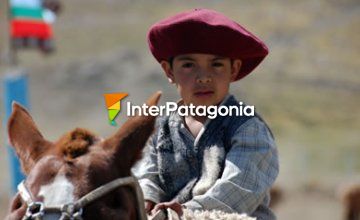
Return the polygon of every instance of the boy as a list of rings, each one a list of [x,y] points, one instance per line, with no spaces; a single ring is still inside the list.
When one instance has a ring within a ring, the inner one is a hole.
[[[181,215],[183,208],[195,210],[221,210],[227,212],[245,213],[258,219],[272,220],[276,218],[269,208],[269,190],[278,175],[278,160],[276,147],[270,130],[262,119],[256,114],[252,116],[219,116],[214,119],[210,119],[205,116],[180,116],[176,111],[170,115],[159,119],[156,131],[150,139],[147,148],[148,152],[143,159],[136,174],[144,194],[146,211],[152,214],[160,209],[170,207]],[[228,94],[230,82],[239,80],[248,74],[264,59],[268,52],[267,47],[255,36],[235,22],[215,11],[204,9],[196,9],[191,11],[184,12],[163,20],[152,26],[148,35],[148,41],[151,52],[160,64],[170,83],[175,84],[181,97],[177,105],[212,106],[239,106],[239,102],[232,96]]]

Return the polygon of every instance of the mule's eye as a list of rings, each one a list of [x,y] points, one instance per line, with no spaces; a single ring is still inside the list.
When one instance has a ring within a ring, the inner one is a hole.
[[[55,178],[56,174],[55,172],[49,172],[47,175],[47,179],[51,180]]]

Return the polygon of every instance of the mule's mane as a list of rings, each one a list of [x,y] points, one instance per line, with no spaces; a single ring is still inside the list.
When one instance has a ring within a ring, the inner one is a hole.
[[[64,156],[70,159],[72,159],[80,156],[86,153],[87,153],[89,147],[95,142],[96,138],[94,134],[87,130],[82,128],[77,128],[75,129],[65,134],[65,135],[61,137],[57,144],[58,149],[62,152]]]

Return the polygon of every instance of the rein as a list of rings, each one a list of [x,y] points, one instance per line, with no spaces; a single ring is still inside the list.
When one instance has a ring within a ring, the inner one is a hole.
[[[141,189],[137,180],[134,176],[128,176],[130,177],[119,178],[112,181],[93,190],[76,201],[76,202],[64,204],[59,206],[46,206],[41,202],[35,201],[30,191],[28,190],[23,181],[18,185],[18,191],[23,201],[27,204],[27,208],[25,216],[24,215],[23,220],[42,220],[46,213],[55,213],[53,212],[61,213],[59,220],[82,220],[83,208],[89,204],[106,195],[121,186],[130,186],[135,190],[137,203],[138,206],[137,211],[138,216],[141,220],[145,220],[147,219],[145,211],[143,196]]]

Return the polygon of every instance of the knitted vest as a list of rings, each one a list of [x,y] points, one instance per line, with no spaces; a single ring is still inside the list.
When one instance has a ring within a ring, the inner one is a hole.
[[[166,201],[174,199],[181,203],[188,201],[194,196],[204,194],[215,182],[219,178],[220,178],[224,168],[226,153],[231,149],[231,139],[237,129],[248,120],[253,117],[260,117],[256,114],[255,116],[218,116],[206,124],[204,132],[196,143],[182,132],[181,133],[182,120],[178,114],[174,113],[169,116],[158,119],[158,127],[154,142],[158,157],[158,164],[160,184],[161,188],[165,191],[167,196]],[[229,106],[239,106],[239,102],[232,96],[229,96],[222,105]]]

